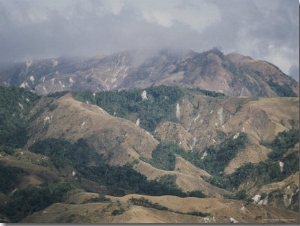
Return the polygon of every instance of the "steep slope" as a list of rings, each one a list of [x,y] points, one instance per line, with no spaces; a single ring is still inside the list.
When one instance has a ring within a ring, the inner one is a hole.
[[[256,60],[236,53],[232,53],[225,55],[217,49],[213,49],[207,52],[199,53],[192,51],[177,51],[166,49],[148,57],[143,56],[137,51],[127,51],[106,56],[102,56],[87,58],[62,58],[31,61],[8,66],[0,71],[0,81],[5,84],[21,87],[34,90],[36,93],[44,95],[50,93],[69,90],[76,91],[88,90],[95,92],[106,90],[134,89],[135,88],[143,89],[152,86],[164,85],[194,88],[198,88],[220,92],[230,96],[257,96],[266,97],[289,96],[299,96],[299,84],[281,71],[276,66],[264,61]]]
[[[37,142],[46,138],[57,138],[67,140],[74,142],[82,138],[111,164],[116,165],[123,165],[127,163],[136,163],[134,169],[141,173],[151,180],[158,179],[164,175],[176,175],[176,185],[185,191],[202,190],[206,195],[219,197],[227,191],[215,187],[206,182],[201,179],[201,175],[210,176],[204,171],[197,168],[181,158],[177,157],[176,165],[177,171],[167,171],[158,169],[143,161],[139,158],[152,158],[152,152],[159,142],[148,132],[128,120],[112,116],[99,107],[89,104],[76,101],[69,93],[57,99],[43,98],[32,111],[33,116],[37,112],[42,110],[37,118],[33,120],[28,129],[30,138],[27,144],[28,147]],[[152,170],[157,173],[151,173]]]
[[[225,55],[217,49],[214,49],[209,51],[201,53],[197,53],[192,51],[188,51],[183,53],[177,54],[169,50],[162,51],[156,57],[144,63],[143,67],[136,72],[135,80],[126,83],[136,84],[130,87],[145,88],[152,84],[157,85],[170,85],[194,88],[198,88],[220,92],[230,96],[260,96],[264,97],[287,96],[299,96],[299,84],[295,81],[280,71],[276,66],[264,61],[254,60],[249,57],[242,56],[234,53]],[[131,79],[129,75],[126,79]],[[148,70],[143,68],[150,68]]]
[[[139,90],[98,93],[89,92],[75,93],[62,92],[40,97],[23,89],[1,87],[1,98],[0,169],[1,176],[0,191],[0,218],[5,222],[50,222],[99,222],[99,216],[103,222],[155,222],[183,222],[200,223],[213,221],[224,223],[232,221],[244,222],[271,223],[279,219],[283,222],[297,222],[299,202],[299,164],[299,97],[260,98],[254,97],[229,97],[222,94],[201,89],[181,89],[177,87],[160,86]],[[142,198],[132,193],[154,195],[170,194],[188,198],[181,198],[174,196],[143,196],[150,200],[152,204],[143,201],[127,202],[131,197]],[[110,202],[102,194],[110,194],[123,197],[110,197]],[[99,197],[92,195],[86,191],[98,192]],[[199,200],[190,196],[205,197]],[[23,133],[16,133],[20,128]],[[78,188],[81,192],[77,196]]]
[[[139,126],[148,125],[152,120],[152,110],[158,106],[168,107],[168,111],[158,111],[161,118],[158,122],[154,123],[154,129],[152,133],[160,142],[152,152],[152,158],[142,158],[134,165],[134,169],[151,179],[159,179],[164,176],[175,176],[175,184],[185,191],[200,189],[204,194],[210,197],[219,197],[224,196],[237,199],[250,199],[261,186],[267,183],[278,182],[297,172],[294,159],[299,156],[298,152],[287,151],[281,158],[270,158],[274,151],[273,147],[267,144],[274,141],[279,134],[287,132],[288,136],[283,134],[283,144],[290,141],[285,139],[299,130],[299,105],[297,97],[274,98],[234,97],[227,97],[218,93],[196,89],[188,89],[171,102],[158,102],[160,96],[169,101],[172,92],[181,93],[175,90],[170,91],[165,87],[153,87],[148,89],[122,92],[108,92],[108,95],[115,97],[108,102],[102,101],[107,95],[97,94],[87,92],[83,95],[79,96],[82,100],[100,104],[103,108],[107,109],[112,113],[121,115],[134,123],[139,122]],[[295,184],[293,205],[283,205],[283,198],[273,198],[272,204],[283,208],[294,208],[298,204],[294,201],[298,194],[296,190],[299,186]],[[112,107],[118,105],[120,96],[122,101],[131,107],[117,108]],[[297,149],[297,140],[293,140],[291,147]],[[280,168],[284,163],[284,171]],[[144,107],[151,110],[143,111]],[[242,178],[237,179],[241,173]],[[287,193],[288,197],[293,193]],[[236,191],[232,193],[227,191]]]
[[[87,143],[101,154],[109,159],[111,164],[124,164],[133,161],[140,156],[151,158],[151,152],[158,143],[149,133],[128,120],[112,116],[99,107],[76,101],[72,98],[71,94],[66,94],[60,98],[49,103],[42,99],[35,110],[38,111],[44,109],[37,119],[32,122],[28,129],[30,138],[27,145],[28,147],[37,141],[49,137],[66,139],[74,142],[81,138],[86,139]]]
[[[184,191],[188,191],[199,190],[204,194],[209,197],[215,197],[222,198],[224,194],[229,194],[229,192],[225,190],[212,185],[202,179],[202,176],[210,177],[210,174],[203,170],[196,167],[178,155],[176,158],[175,171],[169,171],[158,169],[149,164],[142,161],[139,161],[133,168],[147,177],[147,178],[152,180],[157,179],[159,180],[162,177],[168,175],[176,175],[176,185]]]
[[[264,141],[272,141],[279,132],[289,130],[293,127],[299,129],[299,98],[263,98],[257,99],[241,97],[239,98],[214,98],[192,94],[178,103],[179,122],[162,122],[156,129],[156,133],[162,140],[171,141],[175,143],[187,151],[194,151],[202,153],[203,159],[207,155],[206,148],[211,145],[218,145],[227,137],[238,138],[241,133],[246,133],[248,139],[245,147],[229,164],[224,171],[227,173],[232,173],[237,168],[247,162],[255,163],[267,160],[267,155],[271,150],[260,144]]]

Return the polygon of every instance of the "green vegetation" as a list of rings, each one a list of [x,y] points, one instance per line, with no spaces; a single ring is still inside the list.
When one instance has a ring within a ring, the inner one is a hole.
[[[185,213],[186,214],[195,216],[206,217],[212,215],[209,213],[205,213],[198,211],[194,211]]]
[[[297,96],[293,91],[291,87],[287,84],[285,84],[281,85],[273,81],[273,79],[272,79],[268,81],[268,84],[271,88],[278,96],[283,97],[297,97]]]
[[[183,95],[183,91],[178,87],[159,86],[157,87],[152,87],[145,89],[147,93],[147,100],[143,100],[141,96],[142,94],[142,90],[116,91],[109,91],[96,93],[95,96],[89,91],[73,93],[74,98],[84,102],[88,101],[89,103],[98,105],[112,115],[132,120],[140,119],[140,126],[148,131],[153,132],[158,124],[163,121],[176,121],[176,104]]]
[[[216,176],[212,178],[206,178],[210,183],[216,186],[226,189],[236,189],[243,183],[247,181],[253,181],[257,186],[261,186],[265,184],[280,181],[299,170],[299,156],[297,152],[292,152],[287,155],[287,151],[295,145],[299,140],[299,131],[294,129],[289,130],[291,131],[286,131],[279,133],[271,143],[262,143],[266,145],[274,150],[269,154],[269,160],[260,162],[256,164],[247,163],[238,168],[235,172],[229,175]],[[279,160],[284,163],[283,171],[281,172],[279,165]]]
[[[261,143],[264,145],[272,149],[273,150],[268,156],[269,158],[273,160],[277,160],[282,159],[283,155],[298,142],[299,142],[299,131],[294,129],[290,129],[292,130],[280,132],[276,137],[271,143],[263,142]]]
[[[82,139],[80,139],[73,144],[68,141],[59,139],[49,138],[35,143],[28,149],[32,152],[42,154],[50,157],[52,161],[57,168],[63,168],[68,165],[72,165],[76,169],[80,176],[98,183],[100,185],[104,185],[108,187],[108,195],[121,196],[132,193],[152,195],[174,195],[182,197],[192,196],[197,197],[204,197],[204,194],[200,191],[195,191],[188,193],[184,193],[176,186],[175,182],[176,178],[173,176],[165,176],[160,178],[158,182],[157,180],[148,181],[146,177],[133,169],[131,164],[127,164],[123,166],[112,166],[105,163],[105,159],[94,150],[90,148],[88,144]]]
[[[142,160],[149,163],[155,167],[160,169],[172,171],[175,169],[175,159],[176,161],[175,153],[182,152],[181,148],[171,142],[165,142],[161,141],[153,151],[152,153],[152,157],[151,159],[141,158],[141,160]]]
[[[165,170],[174,170],[175,166],[176,154],[180,155],[181,157],[195,165],[196,167],[204,169],[210,173],[216,175],[220,174],[234,157],[235,157],[239,150],[243,149],[247,141],[247,134],[242,132],[235,140],[233,137],[225,138],[223,142],[217,146],[210,146],[204,150],[207,152],[207,156],[203,159],[201,159],[201,154],[195,151],[191,151],[187,152],[173,143],[171,142],[163,141],[153,150],[152,155],[152,159],[140,158],[142,160],[149,163],[155,167]]]
[[[149,200],[143,197],[139,198],[133,198],[133,197],[128,200],[129,202],[130,203],[136,205],[143,206],[149,208],[153,208],[159,210],[170,210],[170,209],[164,206],[157,203],[153,203]]]
[[[13,155],[15,153],[15,149],[7,146],[1,145],[0,146],[0,153],[3,152],[9,155]]]
[[[111,200],[102,194],[99,194],[98,197],[94,197],[87,199],[82,202],[83,204],[87,203],[96,202],[110,202]]]
[[[225,193],[224,197],[229,199],[242,200],[247,202],[251,202],[253,201],[251,197],[249,197],[244,189],[239,191],[238,191],[233,195],[226,195]]]
[[[225,139],[219,146],[211,146],[207,148],[206,147],[207,156],[204,158],[203,163],[204,166],[207,171],[213,174],[219,174],[219,172],[223,172],[225,168],[229,163],[236,155],[238,151],[244,148],[247,141],[247,134],[243,132],[239,134],[239,135],[236,139],[230,138]],[[216,164],[211,164],[213,163],[218,163]]]
[[[133,169],[131,165],[128,164],[123,166],[111,166],[106,164],[104,165],[93,166],[87,167],[83,165],[76,168],[84,177],[96,182],[109,188],[108,194],[116,196],[122,196],[126,194],[134,193],[139,194],[144,194],[157,196],[164,195],[174,195],[182,197],[186,197],[186,194],[176,187],[166,184],[161,183],[155,180],[148,181],[146,177]]]
[[[143,197],[139,198],[133,198],[133,197],[129,199],[128,202],[134,205],[144,206],[144,207],[157,209],[158,210],[162,210],[174,212],[182,214],[193,215],[195,216],[206,217],[211,215],[209,213],[205,213],[198,211],[196,211],[184,213],[177,211],[175,211],[165,206],[161,205],[158,203],[153,203],[149,200]]]
[[[20,184],[22,176],[27,175],[27,173],[23,170],[19,168],[10,166],[0,165],[0,192],[7,194],[10,192],[11,192]]]
[[[22,88],[12,87],[4,87],[0,86],[0,144],[16,148],[20,148],[24,146],[28,140],[26,128],[28,124],[28,119],[26,119],[30,111],[39,99],[37,95],[30,92]]]
[[[223,172],[223,171],[230,161],[230,160],[234,158],[238,152],[240,150],[244,148],[247,141],[247,133],[240,133],[239,137],[235,139],[232,137],[224,138],[223,142],[217,146],[210,146],[203,150],[207,152],[207,156],[203,159],[201,159],[201,153],[194,151],[186,152],[182,149],[179,148],[175,149],[176,154],[178,154],[185,159],[193,164],[199,168],[205,169],[205,170],[214,175],[218,175]]]
[[[63,96],[69,92],[70,91],[64,91],[60,92],[50,93],[46,96],[48,97],[59,98]]]
[[[70,142],[65,140],[52,138],[49,138],[44,140],[38,141],[32,145],[29,149],[31,151],[38,154],[42,154],[51,157],[51,159],[56,168],[64,168],[66,165],[66,163],[76,165],[80,165],[95,164],[103,161],[102,157],[92,149],[89,146],[84,139],[80,139],[73,144]]]
[[[12,223],[18,222],[25,217],[33,213],[41,210],[54,203],[62,202],[66,193],[74,188],[74,186],[68,183],[56,183],[51,185],[45,184],[40,187],[32,187],[17,191],[13,194],[12,199],[8,204],[0,207],[0,212],[6,216],[10,219]]]
[[[121,209],[116,209],[112,211],[111,215],[114,216],[123,214],[125,211],[123,208],[119,208]]]
[[[189,89],[187,90],[194,91],[195,91],[206,96],[213,97],[224,97],[225,95],[226,94],[214,91],[206,90],[198,88],[191,88],[193,89]]]
[[[190,197],[204,198],[208,197],[199,190],[197,190],[193,191],[187,192],[187,196]]]
[[[261,186],[265,184],[283,180],[283,179],[299,170],[299,159],[295,153],[291,153],[283,159],[285,166],[283,172],[281,172],[278,162],[269,160],[264,162],[260,162],[256,164],[247,163],[240,167],[233,173],[229,175],[225,175],[221,177],[216,177],[207,179],[210,183],[216,186],[226,189],[238,189],[239,185],[249,180],[254,181],[257,186]]]

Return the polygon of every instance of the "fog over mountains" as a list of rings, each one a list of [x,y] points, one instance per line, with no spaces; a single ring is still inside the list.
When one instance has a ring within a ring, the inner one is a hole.
[[[134,48],[141,49],[151,53],[166,48],[185,50],[190,49],[200,52],[207,51],[219,45],[224,53],[236,52],[257,59],[265,60],[277,66],[285,73],[299,81],[299,2],[295,0],[255,0],[243,1],[229,0],[225,2],[212,0],[168,0],[164,1],[156,0],[147,1],[131,0],[122,1],[116,0],[106,1],[80,0],[76,1],[68,0],[61,1],[57,0],[46,1],[32,0],[0,0],[1,13],[0,18],[0,61],[12,61],[16,62],[34,59],[55,58],[62,56],[91,56],[104,53],[108,55]]]
[[[273,223],[279,217],[283,223],[299,222],[299,190],[299,84],[273,64],[236,53],[223,54],[217,47],[206,52],[163,50],[149,57],[135,50],[88,58],[57,58],[28,61],[21,63],[2,64],[0,74],[0,175],[3,181],[0,185],[0,218],[2,222],[110,223],[173,222],[208,223]]]
[[[143,0],[63,0],[0,0],[0,223],[138,223],[252,223],[261,224],[288,223],[299,224],[299,4],[297,0]]]
[[[237,53],[232,53],[224,55],[217,47],[209,51],[201,53],[189,50],[183,51],[175,51],[171,49],[164,49],[150,56],[141,51],[133,50],[107,55],[100,56],[89,58],[58,58],[32,61],[32,60],[21,63],[16,63],[10,66],[3,67],[0,76],[0,81],[4,84],[22,87],[43,95],[54,92],[71,90],[76,91],[90,90],[94,92],[126,89],[143,88],[161,85],[178,86],[188,88],[199,88],[223,93],[230,96],[258,96],[265,97],[288,96],[298,96],[299,92],[298,87],[298,82],[286,75],[277,67],[269,62],[253,59],[248,56],[244,56]]]

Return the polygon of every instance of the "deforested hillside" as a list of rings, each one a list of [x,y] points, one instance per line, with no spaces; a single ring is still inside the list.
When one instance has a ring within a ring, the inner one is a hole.
[[[227,223],[231,222],[250,223],[273,223],[277,218],[284,219],[281,223],[298,223],[299,171],[299,97],[231,97],[219,92],[206,90],[201,88],[182,88],[162,85],[141,89],[95,92],[91,91],[79,92],[64,92],[49,94],[41,97],[22,88],[0,87],[3,94],[1,98],[0,171],[2,180],[0,194],[0,216],[2,222],[60,222],[85,223],[152,222]],[[147,216],[143,222],[139,216]]]
[[[225,54],[215,47],[214,49],[200,53],[191,50],[185,51],[175,51],[171,49],[165,49],[147,57],[143,56],[138,50],[131,50],[113,54],[87,58],[62,58],[33,60],[29,60],[25,62],[9,64],[0,68],[0,82],[7,85],[11,85],[25,88],[33,91],[40,95],[45,95],[51,93],[65,91],[82,91],[89,90],[93,92],[119,90],[142,89],[161,85],[185,87],[186,88],[197,88],[224,93],[229,96],[291,97],[299,96],[299,83],[284,73],[277,67],[269,62],[253,59],[248,56],[244,56],[237,53],[233,53]]]

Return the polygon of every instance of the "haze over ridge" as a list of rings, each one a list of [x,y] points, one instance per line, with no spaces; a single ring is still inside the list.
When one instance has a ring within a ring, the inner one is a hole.
[[[237,0],[221,1],[193,0],[139,1],[133,0],[121,1],[117,0],[109,1],[56,1],[16,0],[12,1],[0,0],[1,13],[0,18],[0,37],[2,41],[0,45],[0,61],[20,61],[35,58],[108,54],[134,48],[144,49],[146,51],[151,51],[166,47],[186,49],[191,49],[202,52],[216,46],[221,46],[223,53],[236,52],[258,59],[266,60],[276,65],[285,73],[299,81],[299,44],[298,40],[299,32],[299,22],[298,1],[271,0],[235,1]]]

